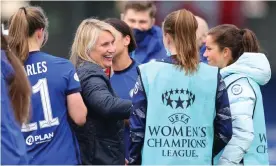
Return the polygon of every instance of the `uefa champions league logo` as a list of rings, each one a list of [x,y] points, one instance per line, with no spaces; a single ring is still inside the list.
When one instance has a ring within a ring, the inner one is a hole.
[[[194,103],[195,99],[195,94],[194,94],[190,91],[188,89],[184,90],[183,88],[181,89],[172,89],[162,94],[162,103],[166,106],[170,107],[173,109],[186,109],[188,108]]]
[[[162,94],[162,102],[164,105],[173,109],[180,110],[186,110],[190,107],[191,107],[195,100],[195,94],[193,94],[191,90],[186,89],[185,91],[182,87],[182,89],[177,89],[178,88],[174,89],[168,90]],[[182,112],[181,112],[174,113],[168,117],[169,121],[173,124],[177,122],[181,122],[185,124],[187,124],[191,118],[187,115]]]

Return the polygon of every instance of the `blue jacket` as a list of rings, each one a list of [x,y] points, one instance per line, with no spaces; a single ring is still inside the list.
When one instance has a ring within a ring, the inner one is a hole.
[[[136,38],[137,48],[131,53],[131,57],[137,62],[141,64],[147,63],[148,62],[152,60],[162,59],[167,57],[165,48],[163,44],[162,33],[162,32],[161,28],[157,26],[153,26],[150,30],[146,31],[142,31],[135,29],[134,32],[135,40]]]
[[[202,55],[204,54],[206,49],[206,45],[204,43],[200,48],[199,52],[200,50],[200,61],[207,64],[208,63],[207,58]]]
[[[82,164],[95,165],[123,165],[125,162],[123,138],[123,133],[124,125],[123,120],[129,118],[130,112],[132,105],[131,101],[122,99],[116,96],[114,91],[108,78],[101,67],[93,63],[84,61],[78,65],[77,72],[81,83],[82,91],[82,96],[88,111],[87,119],[85,125],[81,127],[73,125],[80,147]]]
[[[230,104],[230,108],[232,116],[233,124],[233,136],[232,138],[225,148],[220,159],[219,164],[236,165],[240,163],[240,162],[245,156],[253,142],[254,139],[260,139],[259,134],[255,127],[253,116],[255,111],[264,111],[262,110],[255,110],[256,106],[257,99],[261,99],[261,94],[256,93],[251,85],[247,79],[253,80],[255,82],[259,85],[263,85],[267,84],[271,77],[271,72],[270,65],[265,55],[260,53],[244,53],[236,62],[231,65],[221,69],[221,73],[222,77],[226,79],[229,76],[235,74],[244,77],[233,82],[225,81],[226,85],[228,87],[228,93]],[[255,118],[263,120],[264,117],[259,116]],[[259,163],[259,164],[263,165],[265,163]],[[258,125],[264,125],[263,123]]]
[[[22,164],[26,165],[28,164],[28,160],[25,141],[23,137],[23,134],[21,133],[20,126],[15,119],[10,99],[8,93],[8,88],[7,83],[9,79],[12,75],[13,73],[13,69],[11,65],[9,63],[7,59],[4,51],[1,51],[1,165],[15,165]]]

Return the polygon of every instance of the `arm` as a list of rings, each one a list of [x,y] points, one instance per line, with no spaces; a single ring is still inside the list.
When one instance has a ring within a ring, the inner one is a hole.
[[[226,88],[224,81],[219,74],[219,81],[217,90],[216,103],[216,115],[214,123],[215,132],[214,147],[213,151],[214,155],[216,155],[224,148],[231,138],[232,136],[232,122],[230,109],[227,91]]]
[[[114,96],[112,94],[109,90],[107,85],[103,78],[101,76],[97,76],[90,74],[86,79],[82,81],[82,90],[83,88],[82,94],[86,104],[88,108],[92,108],[91,109],[104,117],[119,119],[123,120],[124,119],[128,119],[130,114],[130,111],[132,107],[132,102],[129,100],[122,99]]]
[[[80,94],[81,89],[78,76],[72,64],[70,62],[70,68],[67,80],[67,89],[66,93],[67,97],[67,106],[69,115],[74,122],[78,125],[82,125],[85,124],[86,120],[87,113],[87,109]]]
[[[141,163],[141,157],[142,149],[144,141],[145,129],[146,120],[147,102],[145,93],[143,89],[141,81],[140,76],[138,76],[138,79],[135,85],[135,87],[133,99],[133,108],[131,112],[129,123],[130,123],[130,135],[129,160],[130,158],[129,163],[131,165],[140,165]]]
[[[87,109],[79,92],[78,93],[74,93],[69,95],[67,95],[67,105],[70,117],[71,117],[74,122],[78,125],[84,125],[86,121],[87,111]]]
[[[231,85],[228,89],[231,111],[233,122],[233,136],[232,138],[225,148],[219,161],[219,164],[238,165],[243,158],[245,154],[249,148],[254,138],[253,118],[252,120],[256,99],[255,94],[247,79],[244,78],[237,81]]]

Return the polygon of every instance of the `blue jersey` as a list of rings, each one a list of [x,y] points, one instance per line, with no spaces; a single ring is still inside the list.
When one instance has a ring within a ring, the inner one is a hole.
[[[121,71],[114,71],[114,73],[110,79],[112,87],[116,93],[120,98],[127,99],[131,100],[131,99],[133,95],[133,89],[137,79],[138,75],[136,68],[139,64],[136,61],[132,60],[132,64],[127,68]]]
[[[131,99],[133,95],[133,91],[138,75],[136,68],[139,64],[136,61],[132,60],[132,64],[127,68],[121,71],[115,71],[110,80],[111,82],[112,87],[117,95],[121,98],[123,99],[127,99],[131,100]],[[128,155],[129,139],[129,133],[130,135],[129,127],[127,124],[125,127],[124,134],[125,154],[125,158],[128,159],[129,153]]]
[[[29,56],[24,65],[27,74],[31,84],[33,93],[31,102],[32,102],[31,118],[29,124],[23,125],[21,131],[23,132],[26,142],[28,154],[30,158],[30,164],[79,164],[79,148],[75,136],[70,128],[68,120],[67,100],[67,95],[81,91],[80,90],[80,85],[79,80],[72,63],[68,60],[52,56],[39,51],[30,52]]]
[[[10,78],[14,72],[12,67],[9,63],[4,52],[5,51],[1,51],[1,165],[16,165],[20,164],[27,165],[28,163],[28,159],[26,151],[26,147],[24,139],[22,134],[20,130],[20,126],[15,119],[8,91],[7,83]]]

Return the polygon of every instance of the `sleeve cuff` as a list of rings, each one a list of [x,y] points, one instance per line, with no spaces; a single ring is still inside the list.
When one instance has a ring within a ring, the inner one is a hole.
[[[79,88],[81,87],[77,88],[66,91],[66,95],[69,95],[75,93],[81,92],[81,88]]]

